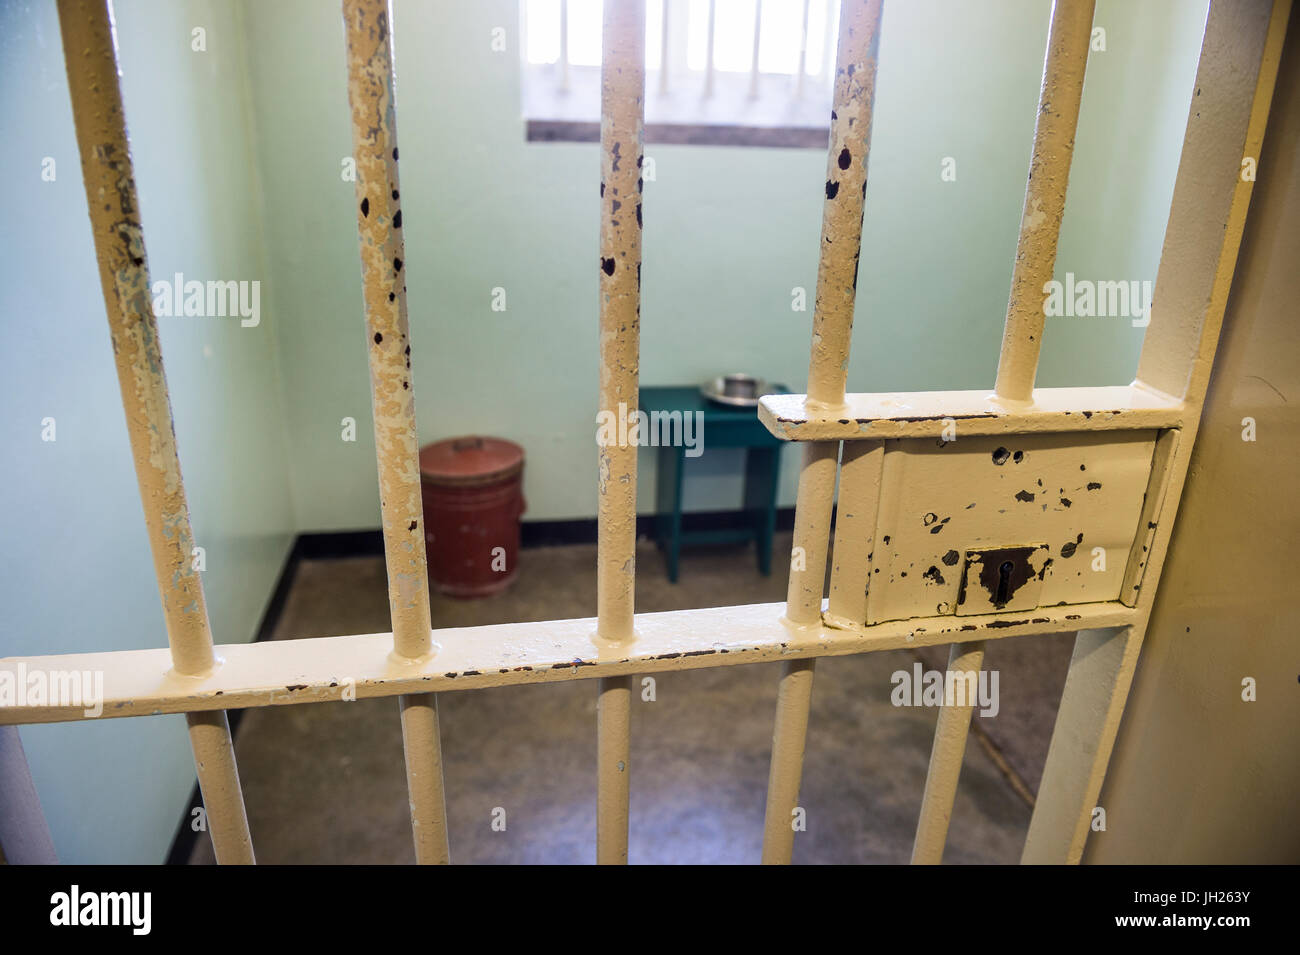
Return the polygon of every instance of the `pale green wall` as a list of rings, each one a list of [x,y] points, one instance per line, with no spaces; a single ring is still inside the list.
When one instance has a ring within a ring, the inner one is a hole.
[[[166,638],[116,380],[75,141],[57,18],[53,2],[0,3],[0,126],[5,132],[0,168],[5,213],[0,241],[0,394],[0,487],[5,501],[0,559],[0,656],[165,646]],[[180,271],[197,278],[263,279],[260,209],[240,97],[241,35],[231,7],[225,3],[118,0],[115,6],[125,101],[150,262],[155,279]],[[207,550],[206,593],[217,642],[249,641],[273,587],[293,532],[274,351],[274,315],[264,302],[261,327],[241,328],[237,319],[161,319],[161,336],[196,539]],[[195,776],[182,716],[25,727],[21,734],[60,858],[72,862],[158,862],[164,858]],[[190,29],[207,28],[208,52],[191,52]],[[57,419],[57,441],[41,442],[41,419]],[[56,181],[41,181],[41,162],[54,157]]]
[[[525,143],[519,105],[518,23],[515,3],[398,2],[395,23],[404,226],[421,440],[481,430],[521,441],[529,452],[526,489],[531,519],[594,515],[598,146]],[[857,323],[848,385],[856,391],[991,387],[1023,197],[1050,0],[886,3]],[[285,320],[281,325],[295,507],[303,529],[377,526],[373,445],[339,441],[340,417],[366,422],[368,396],[351,184],[340,179],[340,160],[350,152],[341,21],[333,4],[300,0],[249,7],[258,142],[268,204],[268,246]],[[825,157],[823,151],[651,146],[658,179],[645,185],[642,383],[693,383],[719,371],[747,370],[803,388],[812,314],[791,312],[791,287],[814,288]],[[1108,51],[1092,56],[1059,264],[1082,277],[1154,279],[1206,3],[1101,0],[1095,22],[1107,28]],[[1142,332],[1123,319],[1066,319],[1047,334],[1041,384],[1124,383],[1132,378]],[[739,492],[726,458],[707,456],[694,464],[688,504],[696,509],[729,506]],[[653,501],[653,456],[642,454],[641,510]],[[798,455],[788,452],[782,498],[792,504]],[[957,158],[957,182],[940,182],[940,161]],[[508,52],[491,52],[491,30],[506,27]],[[508,311],[490,310],[492,288],[507,289]]]

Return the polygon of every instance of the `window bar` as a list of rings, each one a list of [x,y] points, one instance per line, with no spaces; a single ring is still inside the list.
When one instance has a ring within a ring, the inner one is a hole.
[[[804,0],[802,11],[800,48],[799,52],[798,67],[796,73],[796,84],[795,95],[798,100],[803,95],[807,65],[807,54],[809,27],[810,0]]]
[[[707,31],[705,80],[704,94],[706,98],[712,96],[714,85],[714,56],[716,0],[709,0],[708,10]]]
[[[348,88],[351,113],[367,342],[389,599],[396,665],[429,657],[433,649],[414,401],[411,386],[409,325],[407,314],[389,9],[385,0],[343,0],[348,62]],[[407,776],[417,863],[449,863],[436,697],[430,693],[399,697]]]
[[[911,860],[913,864],[941,864],[973,711],[977,698],[976,690],[985,651],[984,641],[951,645],[945,681],[945,697],[939,712]],[[954,687],[952,699],[947,694],[948,686]]]
[[[830,84],[833,88],[834,80],[834,73],[832,67],[832,48],[834,40],[834,25],[836,21],[836,0],[822,0],[823,8],[823,34],[821,47],[822,53],[818,77],[819,83]]]
[[[761,34],[762,0],[755,0],[755,10],[753,44],[750,85],[749,95],[751,99],[757,98],[759,81],[759,58]]]
[[[568,41],[568,0],[560,0],[560,41],[559,64],[560,71],[559,88],[561,92],[567,92],[570,88]]]
[[[669,37],[670,21],[670,8],[673,0],[663,0],[662,7],[661,40],[660,67],[658,91],[661,95],[668,93],[670,43]]]
[[[1030,166],[995,387],[996,396],[1006,401],[1031,402],[1044,326],[1043,289],[1053,276],[1060,227],[1064,210],[1071,159],[1089,49],[1094,0],[1055,0],[1052,10]]]
[[[846,0],[841,8],[836,74],[808,387],[808,401],[829,409],[843,405],[857,282],[882,6],[881,0]],[[820,619],[839,441],[807,443],[799,484],[786,619],[796,627],[817,627]],[[812,659],[785,663],[779,687],[765,820],[763,863],[789,863],[793,849],[792,814],[796,808],[813,678]]]
[[[174,672],[188,676],[208,675],[217,665],[200,575],[192,565],[193,536],[182,478],[156,320],[153,313],[147,261],[120,89],[110,11],[103,0],[59,0],[58,9],[78,146],[119,383],[160,593]],[[225,710],[186,715],[217,862],[253,864],[254,856]]]
[[[599,276],[600,362],[599,408],[603,417],[623,421],[638,410],[641,247],[641,203],[645,80],[644,71],[644,0],[608,0],[604,5],[602,73],[600,268]],[[634,639],[634,610],[637,446],[625,440],[615,440],[598,447],[598,494],[597,638],[604,647],[625,645]],[[597,862],[605,865],[627,862],[631,675],[600,679],[598,690]]]

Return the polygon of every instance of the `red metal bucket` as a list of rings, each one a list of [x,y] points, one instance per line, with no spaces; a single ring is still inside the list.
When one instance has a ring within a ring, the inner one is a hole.
[[[422,448],[419,456],[430,583],[439,592],[458,597],[486,596],[503,590],[516,576],[520,536],[520,518],[526,508],[522,492],[523,448],[512,442],[491,437],[468,436],[436,442]]]

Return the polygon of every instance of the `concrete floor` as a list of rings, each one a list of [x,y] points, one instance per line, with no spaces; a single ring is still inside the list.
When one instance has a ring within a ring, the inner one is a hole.
[[[562,684],[443,693],[440,707],[452,859],[459,863],[591,863],[595,856],[595,681]],[[632,787],[629,860],[634,863],[751,863],[759,859],[778,664],[756,664],[657,675],[653,703],[634,695],[632,722]],[[397,702],[383,699],[254,709],[245,714],[235,744],[258,861],[266,863],[413,863]],[[935,709],[891,705],[892,672],[911,668],[917,653],[900,651],[818,661],[801,797],[809,828],[796,838],[796,863],[904,863],[910,852],[936,717]],[[1001,713],[974,719],[944,860],[953,863],[1016,863],[1031,814],[1026,797],[1036,790],[1072,645],[1072,635],[990,641],[985,668],[1000,670]],[[515,586],[501,596],[471,602],[434,597],[434,627],[589,616],[595,613],[595,546],[576,545],[525,550]],[[299,568],[274,640],[389,630],[383,560],[376,557],[305,561]],[[638,549],[638,611],[651,611],[783,600],[784,574],[762,579],[745,547],[693,549],[682,555],[680,583],[668,584],[662,558],[648,542]],[[946,647],[919,651],[926,667],[943,668]],[[201,841],[191,862],[211,863],[211,844]],[[499,809],[505,810],[506,831],[492,829]],[[776,541],[776,553],[789,552],[789,534]]]

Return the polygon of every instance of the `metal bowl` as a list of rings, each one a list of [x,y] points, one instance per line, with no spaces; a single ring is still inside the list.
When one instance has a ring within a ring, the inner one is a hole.
[[[744,407],[756,407],[761,397],[772,392],[769,383],[763,379],[746,374],[730,374],[715,378],[701,386],[701,393],[709,400],[726,405]]]

